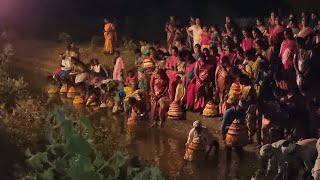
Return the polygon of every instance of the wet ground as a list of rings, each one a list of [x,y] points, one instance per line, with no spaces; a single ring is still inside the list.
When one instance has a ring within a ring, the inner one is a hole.
[[[192,122],[197,119],[201,119],[204,125],[211,129],[215,133],[217,138],[221,138],[218,136],[220,123],[220,118],[206,118],[194,113],[188,113],[186,121],[178,121],[168,120],[164,128],[156,127],[150,127],[150,123],[146,121],[142,121],[135,125],[127,125],[126,118],[123,114],[113,114],[110,109],[104,109],[97,111],[93,111],[86,107],[77,107],[75,110],[82,114],[88,115],[90,118],[96,132],[96,140],[98,148],[106,154],[107,156],[118,150],[128,152],[130,156],[137,159],[145,165],[158,165],[164,173],[167,179],[175,179],[192,180],[196,179],[207,180],[214,180],[241,179],[245,180],[250,179],[251,175],[259,168],[260,161],[256,154],[255,144],[247,147],[241,153],[235,150],[227,151],[222,141],[220,141],[220,149],[218,154],[214,154],[214,151],[211,152],[209,160],[196,162],[191,162],[187,163],[182,159],[185,152],[185,144],[189,131],[192,127]],[[71,104],[70,100],[63,99],[64,103]]]
[[[259,167],[260,161],[256,154],[257,150],[255,145],[248,146],[240,155],[234,151],[230,152],[225,150],[224,144],[220,140],[220,149],[218,154],[212,156],[206,161],[187,163],[184,162],[183,157],[185,150],[185,144],[189,131],[192,127],[192,122],[201,119],[204,125],[214,132],[219,139],[220,118],[206,118],[194,113],[188,113],[186,121],[167,121],[164,128],[151,128],[149,123],[145,121],[140,123],[135,126],[128,126],[126,122],[126,117],[120,114],[116,115],[112,114],[109,109],[100,110],[99,112],[94,112],[84,107],[79,107],[76,111],[89,116],[97,133],[96,141],[99,149],[107,155],[111,154],[115,151],[127,151],[131,157],[135,157],[145,165],[158,165],[168,179],[172,179],[195,180],[199,179],[204,180],[228,180],[239,179],[248,180],[257,169]],[[21,57],[17,57],[10,67],[11,73],[16,76],[23,76],[27,82],[31,82],[31,89],[37,93],[43,89],[45,85],[45,77],[55,66],[56,62],[50,62],[46,59],[33,56],[31,53],[27,56],[21,53]],[[36,52],[37,49],[31,49],[24,52]],[[39,69],[40,62],[43,69]],[[71,100],[66,100],[68,104]],[[56,48],[49,46],[53,49]]]

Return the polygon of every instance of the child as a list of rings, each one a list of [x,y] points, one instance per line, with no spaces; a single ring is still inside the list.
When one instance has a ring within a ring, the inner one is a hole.
[[[130,69],[132,70],[130,70],[127,72],[127,76],[125,80],[125,85],[127,85],[127,86],[131,83],[137,84],[138,82],[137,76],[136,75],[134,71],[135,70]]]
[[[120,53],[121,52],[117,51],[115,52],[116,56],[114,63],[113,78],[113,80],[115,80],[123,82],[124,78],[123,80],[123,73],[125,66],[124,68],[124,63],[120,55]]]
[[[116,89],[115,90],[116,97],[115,95],[114,100],[114,104],[112,112],[114,113],[118,113],[119,111],[123,110],[123,101],[125,97],[125,93],[124,91],[123,84],[120,82],[119,82]]]
[[[143,68],[139,68],[138,71],[138,89],[141,89],[145,91],[148,91],[149,85],[147,77]]]
[[[150,45],[146,43],[148,42],[145,40],[141,40],[140,43],[141,47],[141,51],[142,55],[147,55],[149,52]]]
[[[108,72],[102,67],[98,60],[99,59],[94,59],[90,60],[90,70],[92,73],[94,77],[107,77]]]
[[[201,35],[201,42],[200,40],[201,44],[201,50],[205,49],[203,48],[208,48],[209,50],[210,46],[210,43],[211,39],[210,35],[208,31],[208,27],[204,26],[203,29],[203,33]]]

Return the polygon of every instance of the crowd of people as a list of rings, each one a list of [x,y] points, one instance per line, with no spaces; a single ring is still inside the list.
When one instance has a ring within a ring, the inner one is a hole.
[[[113,45],[115,30],[114,25],[106,20],[104,34],[106,38],[105,53],[116,55],[112,73],[104,68],[97,59],[92,59],[88,65],[80,60],[79,51],[73,43],[67,47],[66,52],[61,54],[61,68],[55,71],[51,85],[61,87],[60,92],[74,98],[74,104],[84,104],[96,108],[111,107],[114,114],[124,110],[128,115],[128,125],[148,117],[152,127],[158,125],[163,127],[167,118],[176,119],[186,119],[186,111],[198,112],[206,116],[215,116],[222,117],[221,130],[221,138],[227,141],[228,131],[234,121],[247,127],[248,143],[256,141],[260,145],[270,144],[283,139],[295,141],[311,138],[317,138],[320,126],[320,85],[316,83],[320,76],[320,20],[315,13],[302,13],[299,17],[292,14],[283,19],[272,12],[267,20],[257,18],[255,24],[248,24],[244,27],[240,27],[231,17],[226,17],[224,26],[220,29],[217,25],[203,26],[199,18],[190,18],[189,27],[181,28],[176,18],[172,16],[166,24],[164,29],[167,34],[167,44],[162,46],[156,41],[151,43],[145,40],[140,41],[140,48],[135,51],[135,67],[125,72],[124,62],[119,51],[114,51]],[[186,160],[191,160],[198,155],[204,152],[203,144],[218,147],[217,140],[207,128],[201,125],[201,121],[195,121],[194,128],[190,131],[187,145]]]

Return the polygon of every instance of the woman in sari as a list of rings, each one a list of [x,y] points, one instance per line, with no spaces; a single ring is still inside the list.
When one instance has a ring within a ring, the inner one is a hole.
[[[168,94],[169,82],[169,80],[164,70],[163,69],[159,69],[156,74],[155,74],[151,77],[150,84],[151,107],[151,115],[152,127],[156,125],[158,122],[158,125],[162,127],[165,121],[170,102]]]
[[[176,83],[177,79],[176,74],[176,70],[175,72],[174,67],[176,63],[179,59],[178,55],[178,51],[177,47],[173,47],[172,50],[172,56],[170,56],[170,57],[167,63],[166,62],[166,66],[167,72],[166,70],[167,75],[169,78],[169,90],[168,88],[169,93],[170,101],[173,101],[175,97]]]
[[[275,43],[275,47],[276,46],[280,45],[283,39],[283,33],[285,29],[284,28],[281,24],[281,22],[278,16],[277,18],[275,18],[274,22],[274,26],[270,31],[269,38],[274,45]]]
[[[195,90],[195,81],[193,81],[194,75],[194,69],[196,62],[191,53],[190,52],[187,56],[186,61],[187,59],[186,72],[185,76],[186,78],[186,88],[187,86],[186,94],[187,92],[186,101],[186,110],[193,110],[194,108]]]
[[[115,25],[112,23],[107,19],[105,19],[104,22],[105,22],[104,31],[105,42],[104,47],[104,52],[109,54],[113,54],[114,48],[114,43],[116,39],[114,38],[116,37],[115,34]]]
[[[293,33],[291,29],[289,28],[287,28],[284,32],[285,39],[282,43],[281,45],[279,57],[281,58],[284,69],[285,75],[287,76],[288,84],[292,89],[295,83],[295,72],[293,62],[295,51],[297,47],[296,41],[295,41]]]
[[[300,31],[297,36],[298,37],[300,37],[304,39],[306,44],[311,44],[313,40],[313,37],[314,33],[313,28],[309,27],[309,22],[306,18],[302,18],[301,22],[301,26]]]
[[[179,58],[177,62],[175,64],[174,68],[176,72],[177,84],[176,88],[174,101],[179,102],[181,105],[182,103],[182,102],[185,97],[186,88],[185,81],[185,75],[186,69],[185,56],[184,58],[185,51],[179,53]]]
[[[234,64],[234,61],[236,57],[236,54],[232,51],[230,43],[226,43],[225,48],[223,52],[221,52],[220,57],[220,63],[223,57],[227,57],[229,61],[229,64],[232,65]]]
[[[196,95],[195,99],[194,110],[198,111],[202,111],[206,104],[207,97],[205,97],[209,94],[205,92],[209,90],[210,82],[210,77],[213,77],[213,66],[209,61],[208,63],[207,59],[204,54],[200,54],[199,60],[197,61],[195,65],[194,72],[195,77],[194,80],[196,84],[195,85],[195,89]]]
[[[285,39],[282,43],[281,45],[279,57],[281,58],[283,65],[285,70],[288,70],[293,68],[293,62],[294,52],[297,46],[296,43],[295,39],[294,39],[292,30],[289,28],[288,28],[284,31],[284,35]]]
[[[219,101],[219,113],[222,114],[223,114],[222,106],[225,102],[224,97],[225,96],[228,85],[228,81],[230,78],[229,72],[230,68],[229,65],[229,61],[227,57],[224,57],[220,63],[218,65],[215,72],[216,94],[216,98],[219,98],[218,100],[216,99],[216,101]]]
[[[243,51],[246,51],[252,48],[253,48],[253,40],[249,31],[250,30],[244,29],[242,32],[244,38],[243,39],[240,46],[242,47]]]
[[[208,130],[204,125],[203,127],[201,121],[198,120],[193,123],[193,127],[190,131],[188,137],[188,139],[186,145],[186,152],[184,156],[184,160],[188,161],[199,160],[205,160],[210,152],[213,145],[214,147],[215,145],[215,153],[217,153],[219,149],[219,145],[218,141],[214,136],[212,132]]]

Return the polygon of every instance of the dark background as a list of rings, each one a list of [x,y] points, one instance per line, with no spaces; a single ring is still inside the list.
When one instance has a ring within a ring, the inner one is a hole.
[[[272,10],[285,17],[290,13],[301,13],[301,11],[320,11],[320,0],[222,0],[161,0],[157,1],[151,0],[55,0],[0,0],[0,25],[7,25],[15,29],[24,35],[38,36],[44,38],[50,38],[61,32],[66,32],[71,34],[81,41],[90,38],[94,35],[101,35],[103,24],[103,17],[109,17],[114,19],[119,26],[119,31],[124,34],[130,35],[140,39],[143,38],[149,39],[160,38],[163,36],[163,25],[170,14],[178,16],[183,24],[189,16],[200,17],[203,23],[208,25],[213,24],[221,24],[224,20],[224,16],[229,15],[236,17],[255,17],[268,16]],[[161,34],[158,38],[157,34]]]

